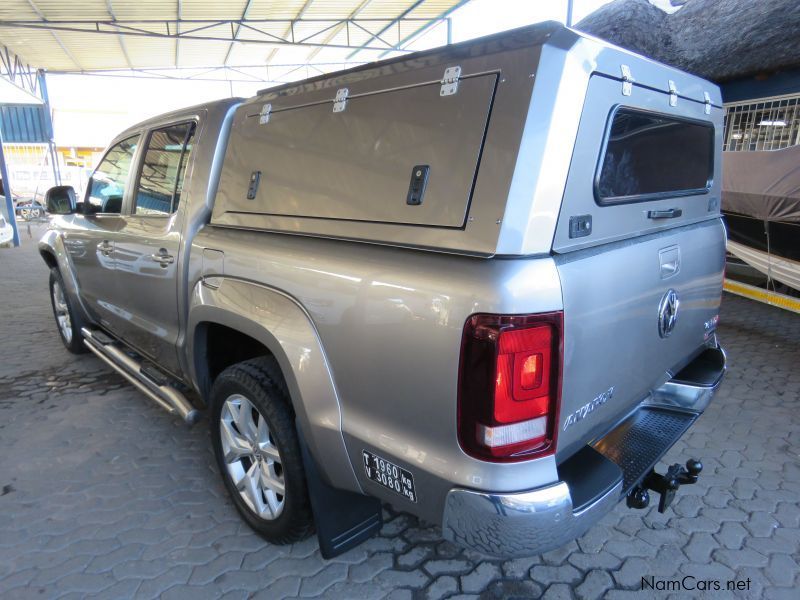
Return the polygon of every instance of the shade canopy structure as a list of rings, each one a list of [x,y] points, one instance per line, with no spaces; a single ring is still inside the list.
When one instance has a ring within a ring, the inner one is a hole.
[[[349,63],[361,63],[401,52],[422,35],[430,38],[434,45],[447,43],[449,30],[448,15],[470,0],[224,0],[81,0],[77,3],[58,0],[4,0],[0,5],[0,50],[7,58],[14,55],[36,68],[59,73],[112,72],[122,70],[168,74],[170,69],[189,72],[189,77],[224,72],[225,77],[237,76],[244,80],[272,81],[278,79],[266,69],[283,70],[314,64],[316,71],[338,70]]]
[[[800,66],[800,2],[796,0],[669,0],[675,13],[667,14],[648,0],[614,0],[578,22],[575,28],[625,48],[706,78],[719,82]]]

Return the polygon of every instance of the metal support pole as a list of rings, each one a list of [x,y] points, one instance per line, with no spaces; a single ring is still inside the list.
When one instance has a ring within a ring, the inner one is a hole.
[[[13,245],[16,247],[20,245],[20,241],[11,191],[11,184],[9,178],[3,148],[2,126],[0,122],[0,177],[2,178],[3,190],[7,211],[7,220],[13,230]]]
[[[447,43],[448,45],[452,44],[452,20],[449,16],[446,20],[447,34]]]
[[[54,140],[54,135],[51,114],[51,110],[46,82],[45,71],[40,68],[37,72],[38,83],[41,97],[44,105],[43,107],[45,122],[45,132],[48,142],[49,151],[51,159],[55,185],[61,185],[60,169]]]
[[[566,23],[565,23],[567,27],[572,27],[573,23],[572,24],[573,16],[573,0],[567,0],[567,8]]]

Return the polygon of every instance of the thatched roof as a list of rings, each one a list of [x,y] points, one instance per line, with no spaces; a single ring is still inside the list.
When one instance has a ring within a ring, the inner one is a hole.
[[[800,2],[796,0],[685,0],[673,1],[673,5],[684,4],[676,13],[669,15],[646,0],[615,0],[583,19],[575,28],[636,52],[712,80],[723,81],[759,74],[800,67]]]

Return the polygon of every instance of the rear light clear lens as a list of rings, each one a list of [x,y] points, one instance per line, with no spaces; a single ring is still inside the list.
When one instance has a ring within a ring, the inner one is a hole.
[[[551,453],[554,449],[557,413],[560,387],[561,345],[563,322],[561,311],[534,315],[497,315],[481,314],[470,317],[464,327],[459,380],[459,442],[468,454],[484,460],[503,461],[525,460]]]

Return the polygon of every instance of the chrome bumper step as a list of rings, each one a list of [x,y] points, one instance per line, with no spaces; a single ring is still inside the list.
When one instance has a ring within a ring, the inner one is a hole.
[[[82,328],[81,332],[84,338],[85,345],[96,355],[152,400],[168,412],[180,416],[187,424],[192,425],[199,420],[200,414],[180,391],[162,381],[155,381],[148,369],[143,368],[143,364],[123,351],[115,341],[103,332]]]

